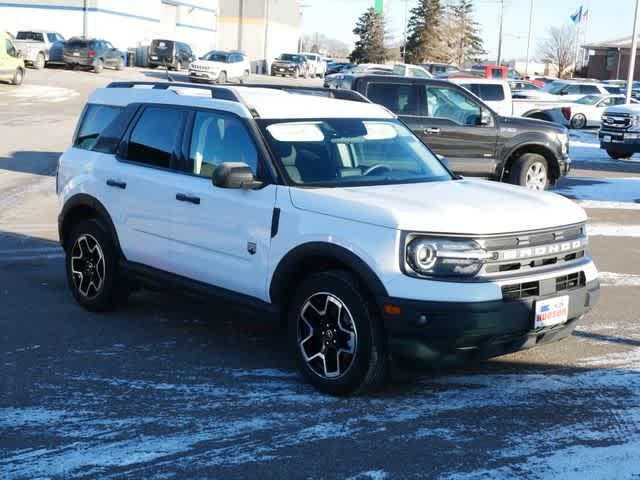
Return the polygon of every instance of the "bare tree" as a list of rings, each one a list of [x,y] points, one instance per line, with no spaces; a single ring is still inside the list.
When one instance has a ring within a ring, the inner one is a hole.
[[[567,24],[562,27],[549,27],[549,37],[544,40],[539,46],[539,52],[542,60],[553,65],[557,68],[560,79],[568,74],[569,67],[573,64],[573,60],[575,47],[574,31],[571,25]]]

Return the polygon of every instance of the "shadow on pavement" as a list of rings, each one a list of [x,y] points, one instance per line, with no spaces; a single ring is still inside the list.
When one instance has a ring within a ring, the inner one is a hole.
[[[599,341],[610,342],[625,345],[640,347],[640,340],[628,339],[615,336],[598,334],[589,332],[579,331],[574,331],[573,334],[575,336],[592,339]]]
[[[57,162],[62,152],[21,151],[11,152],[11,157],[0,157],[0,171],[2,170],[46,176],[54,176],[56,173]]]

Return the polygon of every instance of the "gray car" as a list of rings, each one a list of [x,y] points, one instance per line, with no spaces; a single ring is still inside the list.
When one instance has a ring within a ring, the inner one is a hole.
[[[26,64],[40,70],[50,63],[64,63],[63,54],[63,49],[64,37],[57,32],[40,30],[24,30],[18,32],[14,43],[24,58]]]

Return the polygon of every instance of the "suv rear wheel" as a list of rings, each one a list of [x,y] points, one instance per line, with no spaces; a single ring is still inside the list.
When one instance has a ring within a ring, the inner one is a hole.
[[[120,71],[124,69],[125,62],[123,57],[119,57],[116,66],[116,70]]]
[[[46,62],[45,57],[43,53],[38,53],[34,62],[34,68],[39,70],[44,68]]]
[[[93,71],[98,74],[102,72],[104,68],[104,64],[102,60],[100,59],[96,59],[93,66]]]
[[[535,190],[547,190],[549,183],[549,173],[547,160],[542,155],[534,153],[525,153],[515,160],[511,168],[510,177],[510,183],[518,185]]]
[[[381,385],[387,377],[388,367],[382,325],[376,307],[368,298],[366,292],[354,276],[344,270],[332,270],[313,275],[303,282],[296,292],[289,311],[290,337],[294,346],[298,367],[306,379],[320,392],[336,395],[342,395],[372,390]]]
[[[103,311],[113,309],[116,305],[125,302],[129,292],[128,285],[117,278],[117,265],[118,257],[117,250],[106,227],[99,220],[85,220],[78,223],[70,234],[66,254],[66,263],[67,281],[74,297],[78,303],[86,309],[92,311]]]

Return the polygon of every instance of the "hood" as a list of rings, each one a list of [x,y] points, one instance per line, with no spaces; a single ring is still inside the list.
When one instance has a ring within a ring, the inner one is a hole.
[[[502,234],[556,227],[586,221],[586,215],[583,209],[570,200],[552,193],[529,190],[522,187],[481,180],[458,180],[427,183],[341,188],[290,188],[292,204],[299,209],[399,230],[434,233],[450,233],[476,235]]]
[[[567,129],[561,125],[546,121],[532,118],[518,117],[501,117],[500,122],[500,128],[508,127],[517,128],[523,130],[534,130],[538,132],[546,131],[556,133],[566,133]]]
[[[640,114],[640,104],[631,104],[627,105],[621,105],[609,107],[605,109],[604,113],[609,114]]]
[[[281,60],[277,59],[272,63],[282,65],[296,65],[299,63],[291,60]]]

